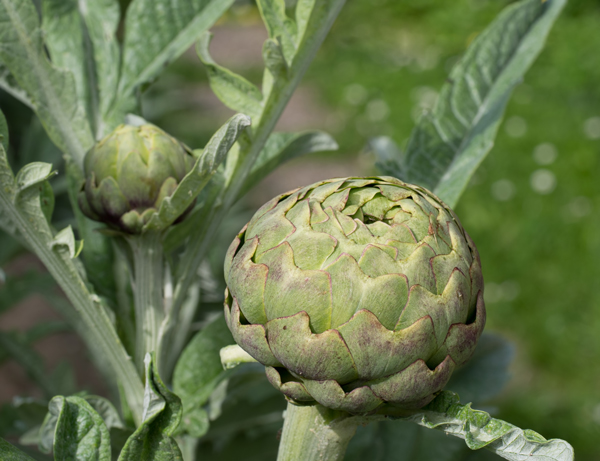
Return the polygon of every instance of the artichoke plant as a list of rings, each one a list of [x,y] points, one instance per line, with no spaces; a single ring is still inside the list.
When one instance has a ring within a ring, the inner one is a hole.
[[[416,409],[428,404],[446,384],[455,368],[464,364],[471,356],[485,323],[481,266],[476,247],[452,210],[428,190],[389,177],[329,179],[279,196],[260,208],[230,246],[225,263],[225,275],[228,288],[225,304],[226,320],[236,342],[255,359],[265,365],[268,380],[293,403],[314,403],[353,414],[368,414],[387,404],[402,409]]]
[[[120,125],[91,149],[86,155],[84,165],[86,179],[78,198],[80,208],[87,217],[102,222],[114,229],[130,234],[138,234],[159,208],[165,198],[171,196],[181,181],[194,165],[195,158],[187,147],[154,125],[147,124],[142,126]]]

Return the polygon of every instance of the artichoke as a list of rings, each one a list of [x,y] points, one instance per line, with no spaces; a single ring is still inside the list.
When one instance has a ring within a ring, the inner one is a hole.
[[[225,309],[226,320],[236,342],[253,357],[265,366],[268,380],[295,404],[314,403],[353,414],[365,414],[389,408],[416,409],[428,404],[446,384],[455,368],[464,364],[471,356],[485,324],[482,275],[479,256],[475,246],[455,215],[440,199],[425,189],[388,177],[329,179],[279,196],[260,208],[230,246],[225,264],[227,287]]]
[[[79,205],[83,213],[91,219],[102,222],[114,229],[130,234],[138,234],[158,209],[165,198],[171,196],[183,178],[193,167],[195,159],[187,147],[157,127],[149,124],[140,126],[121,125],[94,146],[86,155],[84,164],[85,182],[78,196]],[[189,208],[178,219],[182,219]]]

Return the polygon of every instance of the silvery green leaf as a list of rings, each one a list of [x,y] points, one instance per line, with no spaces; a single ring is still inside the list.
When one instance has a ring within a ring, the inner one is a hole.
[[[34,459],[30,457],[22,451],[17,448],[4,440],[3,438],[0,438],[0,456],[7,461],[34,461]]]
[[[92,395],[87,395],[83,397],[86,401],[102,418],[109,431],[112,428],[123,428],[125,427],[118,412],[112,403],[104,397]]]
[[[141,459],[148,461],[182,461],[181,452],[173,436],[180,423],[182,414],[182,407],[181,400],[164,385],[157,372],[153,356],[147,354],[145,362],[146,366],[146,384],[144,398],[144,411],[142,423],[128,439],[119,457],[119,461],[137,461]]]
[[[523,76],[540,52],[552,26],[567,0],[523,0],[511,4],[474,40],[459,63],[453,68],[432,112],[424,116],[413,131],[407,146],[403,162],[383,162],[379,165],[385,173],[428,188],[442,198],[450,207],[454,207],[472,175],[492,147],[500,123],[507,103],[514,87],[521,82]]]
[[[445,388],[457,393],[463,401],[470,402],[477,404],[484,403],[497,396],[503,389],[510,377],[508,369],[514,356],[514,347],[509,341],[498,335],[489,333],[484,333],[479,340],[473,356],[467,364],[454,372],[449,382]]]
[[[234,0],[191,0],[183,2],[148,0],[133,0],[127,9],[121,75],[118,87],[118,97],[111,109],[109,119],[112,127],[122,122],[124,115],[137,109],[136,91],[143,85],[153,81],[165,67],[179,56],[195,42],[209,29],[232,4]]]
[[[48,59],[45,51],[42,32],[40,28],[38,14],[32,2],[28,0],[0,0],[0,23],[4,24],[0,44],[0,57],[18,84],[29,96],[36,112],[53,142],[63,151],[81,164],[86,151],[93,145],[94,139],[83,108],[78,102],[73,76],[70,72],[56,68]]]
[[[258,0],[257,3],[259,10],[267,29],[270,38],[280,42],[286,61],[290,64],[297,50],[297,34],[296,25],[294,21],[286,15],[286,6],[284,0]]]
[[[236,114],[222,127],[214,134],[200,154],[192,170],[185,176],[171,196],[164,199],[157,213],[153,215],[149,222],[144,226],[144,230],[153,229],[164,229],[179,217],[193,202],[215,173],[217,169],[241,134],[251,123],[250,118],[242,114]]]
[[[246,114],[253,118],[259,116],[263,108],[262,103],[263,96],[257,87],[241,76],[215,63],[208,50],[212,34],[207,32],[201,37],[196,46],[196,52],[206,68],[208,73],[210,86],[215,94],[226,106],[235,111]]]
[[[55,459],[69,459],[85,461],[111,461],[109,432],[104,422],[100,416],[83,398],[74,396],[69,397],[57,396],[52,399],[49,405],[49,410],[56,418],[53,447]]]
[[[458,396],[452,392],[444,391],[439,395],[428,405],[407,419],[427,428],[441,430],[448,434],[464,439],[468,447],[472,450],[485,448],[510,461],[572,461],[574,457],[574,451],[570,444],[560,439],[547,440],[539,434],[530,430],[524,430],[504,421],[492,418],[489,414],[482,411],[472,409],[470,404],[461,405],[458,400]]]
[[[79,10],[78,0],[43,0],[42,5],[42,27],[44,34],[44,41],[49,52],[53,65],[58,68],[69,71],[74,79],[75,89],[80,105],[84,108],[91,126],[95,126],[98,109],[98,101],[95,63],[92,49],[87,32],[83,26]]]
[[[68,254],[71,259],[77,258],[83,247],[83,241],[76,241],[73,231],[70,225],[57,233],[54,237],[50,243],[50,247],[54,250],[58,248],[63,248],[67,250]]]
[[[240,196],[244,194],[281,164],[294,158],[307,154],[316,152],[333,151],[338,149],[337,143],[329,134],[319,131],[305,131],[307,132],[293,133],[276,132],[271,134],[253,166],[240,193]]]
[[[119,380],[135,418],[139,420],[141,416],[141,381],[107,314],[107,310],[98,296],[90,292],[80,268],[66,253],[53,251],[50,244],[54,238],[54,232],[44,214],[43,193],[43,184],[52,170],[50,165],[38,162],[32,166],[25,166],[16,179],[9,165],[4,149],[0,145],[0,213],[3,227],[19,236],[39,258],[64,291],[71,304],[65,303],[65,308],[60,310],[76,329],[92,353],[97,366],[104,372],[108,379]]]
[[[181,397],[184,409],[184,429],[191,434],[197,429],[198,410],[206,404],[215,388],[225,379],[228,374],[222,367],[219,352],[224,347],[234,343],[223,316],[219,316],[194,336],[181,355],[175,367],[173,378],[173,389]]]

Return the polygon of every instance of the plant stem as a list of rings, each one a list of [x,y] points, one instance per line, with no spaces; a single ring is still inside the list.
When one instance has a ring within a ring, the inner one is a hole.
[[[356,432],[357,424],[356,419],[345,413],[328,409],[320,405],[300,406],[288,403],[286,412],[281,441],[279,448],[277,461],[329,461],[342,460],[346,451],[349,442]]]
[[[173,304],[170,315],[176,320],[184,303],[189,289],[196,278],[196,271],[211,246],[215,235],[226,214],[237,200],[252,167],[258,157],[298,84],[301,80],[346,0],[330,0],[322,3],[317,2],[311,15],[315,14],[318,18],[312,26],[314,28],[303,40],[290,68],[290,76],[282,85],[272,89],[266,98],[264,108],[252,133],[252,141],[240,151],[238,162],[223,188],[217,196],[213,196],[205,203],[207,209],[202,212],[202,225],[194,234],[194,238],[190,240],[177,272],[178,280],[175,290]],[[176,333],[187,335],[189,326],[183,325]],[[181,351],[174,351],[177,356]]]
[[[134,296],[136,333],[135,360],[139,371],[143,374],[144,368],[144,358],[147,352],[157,352],[160,326],[164,317],[163,294],[163,266],[164,262],[161,236],[159,232],[149,231],[128,239],[133,252],[134,266]]]

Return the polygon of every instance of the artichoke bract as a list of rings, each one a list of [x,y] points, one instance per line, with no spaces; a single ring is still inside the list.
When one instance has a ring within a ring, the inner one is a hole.
[[[78,196],[79,205],[83,213],[91,219],[102,222],[114,229],[131,234],[141,233],[143,227],[158,209],[165,198],[171,196],[181,181],[192,168],[195,161],[194,157],[186,146],[157,127],[149,124],[140,126],[121,125],[94,146],[86,155],[84,163],[85,182]]]
[[[265,365],[268,380],[291,401],[300,404],[317,402],[326,407],[355,414],[375,412],[383,405],[415,410],[429,403],[446,384],[455,368],[464,364],[471,356],[485,324],[482,275],[479,256],[475,246],[455,215],[440,199],[425,189],[388,177],[334,179],[321,182],[278,196],[260,208],[230,246],[225,264],[227,287],[225,309],[226,320],[236,342],[255,359]]]

